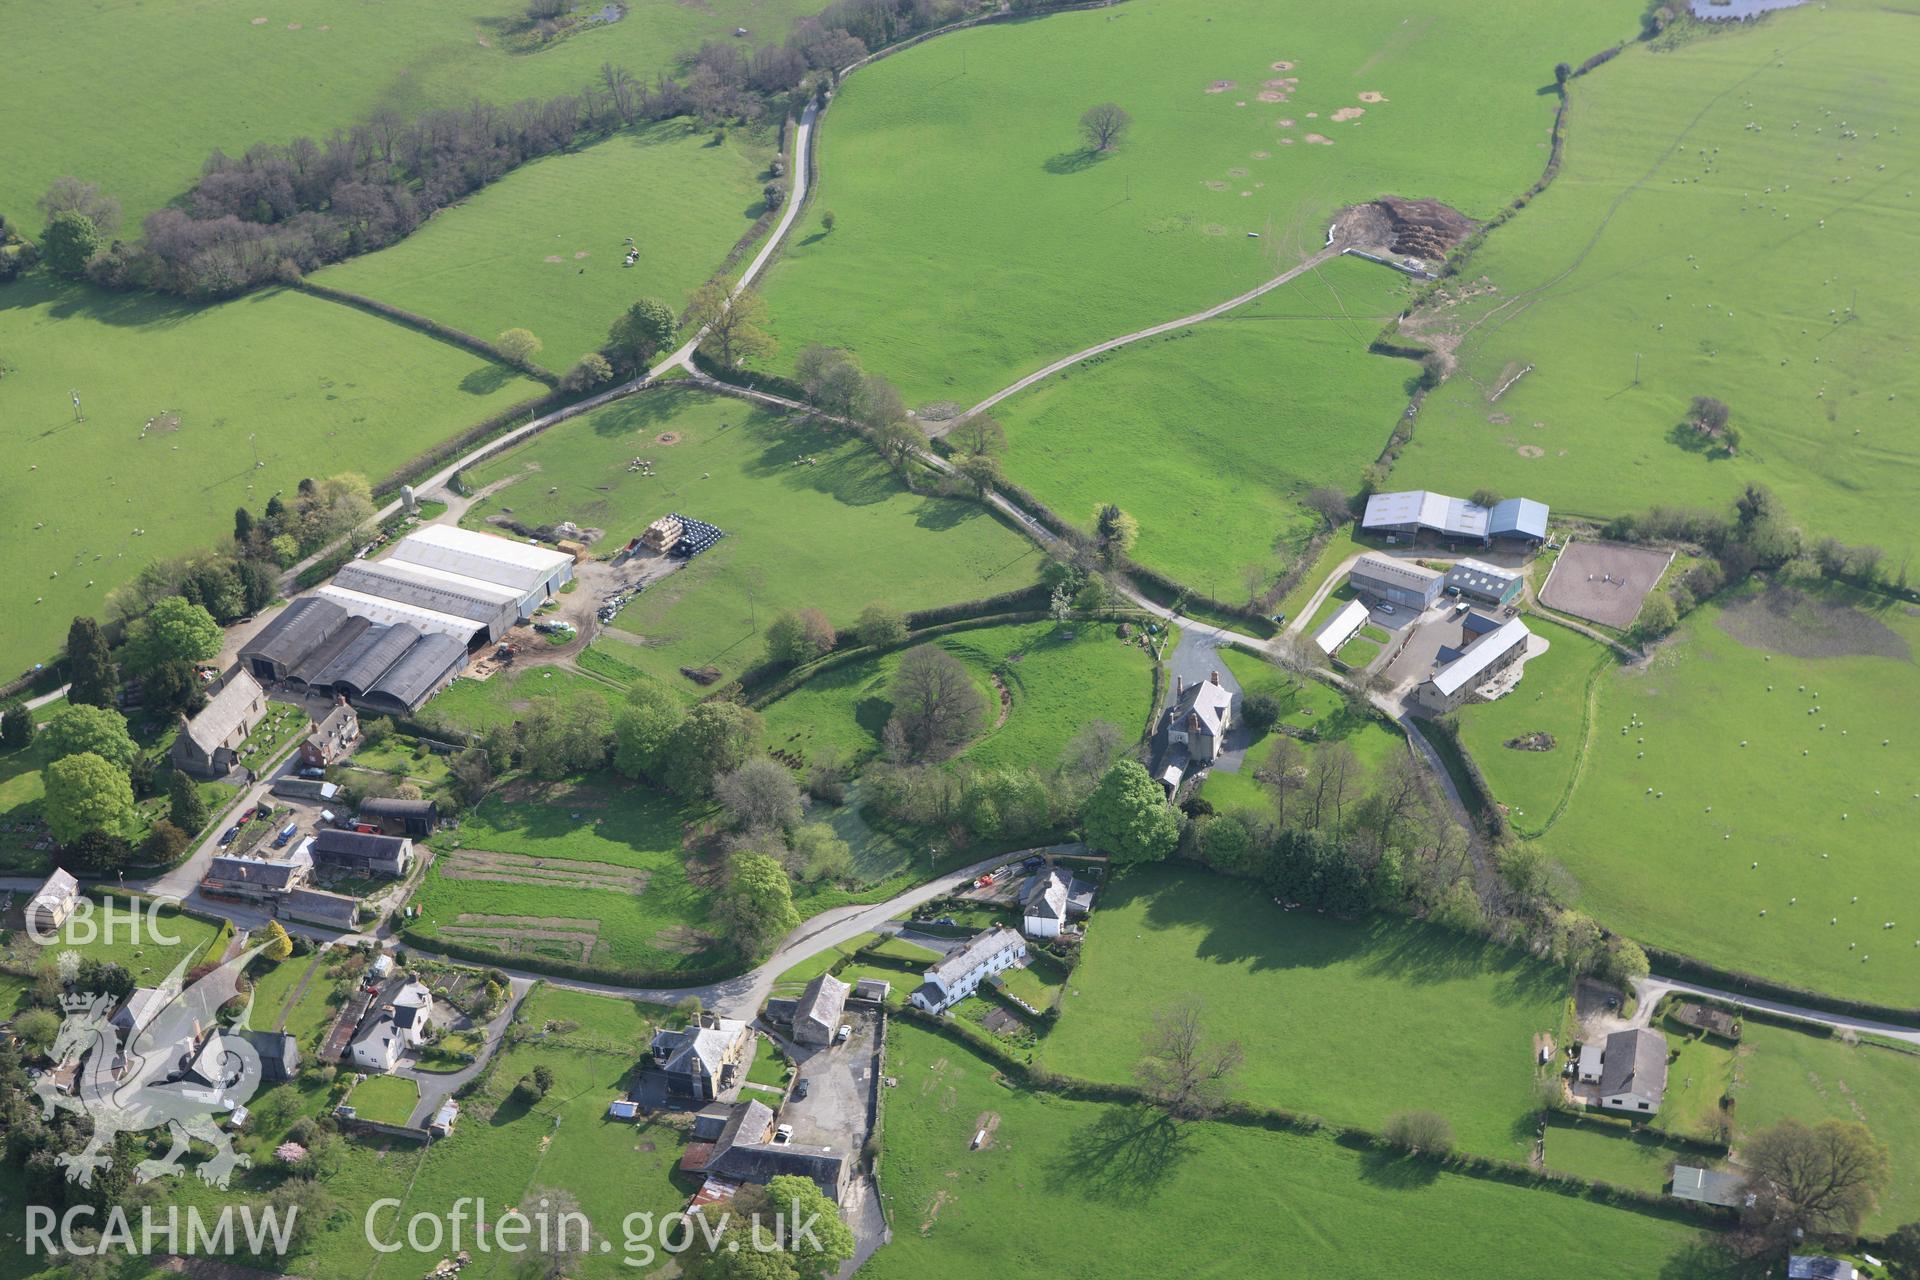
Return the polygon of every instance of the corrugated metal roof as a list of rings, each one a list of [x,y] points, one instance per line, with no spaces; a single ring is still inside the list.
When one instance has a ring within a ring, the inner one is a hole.
[[[1521,576],[1518,572],[1471,559],[1463,559],[1456,563],[1446,574],[1447,585],[1496,596],[1502,595]]]
[[[1426,490],[1413,490],[1371,495],[1362,519],[1362,528],[1415,526],[1451,536],[1483,538],[1487,531],[1487,510],[1468,501]]]
[[[424,633],[434,633],[458,637],[463,643],[482,628],[481,624],[469,619],[437,610],[404,603],[329,584],[320,588],[317,594],[357,615],[376,623],[409,625]]]
[[[350,616],[348,611],[336,603],[312,596],[293,600],[281,614],[264,627],[240,652],[243,659],[258,657],[282,666],[292,666],[309,654]]]
[[[388,559],[425,565],[526,591],[538,585],[572,562],[570,555],[494,535],[461,529],[450,525],[428,525],[407,536],[396,547]]]
[[[433,571],[401,563],[383,562],[358,562],[345,565],[335,576],[334,585],[384,599],[489,624],[510,623],[517,610],[520,593],[506,587],[476,582],[471,587],[458,582],[459,575],[433,576]]]
[[[466,661],[465,645],[450,635],[431,635],[422,637],[368,692],[382,694],[414,708],[420,705],[454,672],[458,671]]]
[[[372,624],[364,617],[351,616],[347,618],[305,656],[296,663],[290,665],[286,674],[289,679],[312,685],[317,682],[329,665],[363,636]]]
[[[362,696],[422,638],[422,633],[410,626],[396,625],[370,629],[359,642],[332,664],[317,682],[344,690],[351,696]]]
[[[1416,564],[1377,554],[1366,554],[1355,563],[1349,573],[1350,578],[1364,578],[1409,588],[1424,593],[1443,575]]]
[[[1328,621],[1314,637],[1315,644],[1325,653],[1331,654],[1345,644],[1365,623],[1370,614],[1366,605],[1358,600],[1351,600]]]
[[[1493,506],[1488,516],[1487,531],[1491,536],[1518,535],[1546,540],[1549,510],[1546,504],[1526,498],[1509,498]]]

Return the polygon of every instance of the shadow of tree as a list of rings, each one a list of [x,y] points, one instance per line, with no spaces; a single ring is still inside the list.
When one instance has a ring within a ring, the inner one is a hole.
[[[490,363],[470,371],[459,383],[459,389],[471,395],[484,396],[497,391],[517,376],[517,372],[501,364]]]
[[[1359,1162],[1360,1174],[1365,1181],[1389,1190],[1418,1190],[1432,1185],[1438,1178],[1440,1170],[1437,1164],[1428,1160],[1415,1159],[1399,1153],[1371,1148],[1363,1154]]]
[[[1047,1165],[1046,1176],[1050,1189],[1075,1191],[1091,1197],[1139,1202],[1151,1198],[1194,1152],[1194,1131],[1161,1112],[1146,1106],[1109,1108],[1098,1120],[1073,1132]]]
[[[1102,152],[1086,148],[1058,153],[1043,162],[1043,169],[1051,175],[1069,175],[1090,169],[1109,157],[1113,152]]]

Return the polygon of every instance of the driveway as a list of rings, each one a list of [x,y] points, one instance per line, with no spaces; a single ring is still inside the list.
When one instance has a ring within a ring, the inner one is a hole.
[[[844,1021],[854,1029],[847,1044],[825,1047],[795,1046],[797,1080],[807,1081],[809,1092],[805,1099],[790,1098],[779,1114],[779,1122],[793,1125],[795,1144],[827,1147],[857,1160],[872,1127],[879,1063],[878,1016],[862,1012],[848,1012]]]
[[[481,1049],[473,1063],[458,1071],[449,1073],[425,1072],[405,1063],[395,1069],[394,1074],[414,1081],[419,1088],[420,1100],[410,1121],[413,1127],[424,1128],[443,1102],[480,1073],[498,1050],[507,1028],[533,983],[527,978],[511,977],[509,981],[510,997],[500,1012],[486,1024]]]
[[[1189,686],[1207,681],[1217,672],[1220,684],[1232,694],[1230,726],[1220,755],[1209,767],[1216,772],[1237,773],[1242,767],[1251,735],[1239,724],[1243,690],[1219,651],[1234,647],[1230,633],[1194,625],[1186,625],[1165,661],[1168,679],[1168,700],[1172,702],[1175,677]],[[1156,725],[1154,738],[1156,760],[1164,754],[1166,725]]]

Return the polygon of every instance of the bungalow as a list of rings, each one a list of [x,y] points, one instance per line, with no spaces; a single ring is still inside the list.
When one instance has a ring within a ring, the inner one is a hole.
[[[317,724],[301,745],[299,752],[301,764],[309,768],[327,768],[347,756],[360,738],[360,730],[356,713],[344,696],[340,696],[327,716]]]
[[[1636,1028],[1612,1033],[1606,1038],[1599,1084],[1600,1104],[1604,1109],[1650,1114],[1659,1112],[1667,1080],[1667,1041],[1662,1033],[1647,1028]]]
[[[808,984],[795,1006],[791,1023],[793,1038],[797,1043],[822,1045],[831,1044],[841,1022],[850,986],[831,974],[820,974]]]
[[[407,838],[325,828],[320,830],[302,846],[310,855],[314,866],[323,870],[343,870],[360,875],[381,875],[396,878],[404,876],[410,867],[412,858],[412,841]]]
[[[679,1030],[660,1030],[652,1039],[648,1048],[655,1068],[664,1075],[668,1097],[704,1103],[735,1087],[744,1073],[743,1065],[752,1046],[752,1035],[746,1022],[703,1013],[696,1024]]]
[[[1050,866],[1032,876],[1025,891],[1022,931],[1031,938],[1056,938],[1069,920],[1085,916],[1090,909],[1093,886],[1077,879],[1068,871],[1057,866]]]
[[[253,676],[242,670],[235,672],[221,689],[193,719],[181,715],[181,726],[169,753],[174,767],[186,774],[206,778],[226,777],[239,762],[238,749],[266,714],[265,693]]]
[[[1019,934],[1001,925],[995,926],[950,949],[940,961],[925,971],[922,984],[910,997],[915,1005],[929,1012],[940,1013],[971,995],[985,978],[1004,971],[1027,958],[1026,944]]]
[[[1224,737],[1232,721],[1232,693],[1220,683],[1220,672],[1215,668],[1208,680],[1188,686],[1182,677],[1176,675],[1173,705],[1169,709],[1167,721],[1167,739],[1170,756],[1184,754],[1185,758],[1204,767],[1213,763],[1221,753]]]
[[[64,869],[55,869],[34,895],[25,912],[25,922],[30,932],[44,937],[59,931],[75,909],[82,896],[77,879]]]

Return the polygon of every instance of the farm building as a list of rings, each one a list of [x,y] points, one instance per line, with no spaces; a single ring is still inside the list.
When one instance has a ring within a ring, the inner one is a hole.
[[[30,931],[44,936],[60,929],[72,914],[81,897],[78,881],[65,869],[55,869],[29,902],[25,915],[26,925]]]
[[[406,838],[328,828],[319,831],[300,846],[309,855],[315,868],[344,870],[359,874],[377,874],[396,878],[406,874],[412,860],[412,841]]]
[[[1521,594],[1524,578],[1517,572],[1471,559],[1462,559],[1445,574],[1445,590],[1449,594],[1491,605],[1507,605]]]
[[[360,802],[355,815],[361,822],[379,826],[382,832],[390,836],[402,835],[415,838],[425,838],[436,829],[439,816],[437,802],[425,799],[417,800],[394,797],[368,797]]]
[[[242,855],[218,855],[213,858],[200,886],[208,894],[259,902],[270,902],[284,895],[305,881],[312,868],[312,860],[304,844],[286,859],[272,859]]]
[[[495,535],[461,529],[450,525],[428,525],[403,538],[387,559],[417,565],[515,590],[520,617],[528,618],[573,577],[573,556]]]
[[[1600,1105],[1605,1109],[1651,1114],[1659,1111],[1664,1095],[1667,1076],[1667,1042],[1664,1034],[1650,1029],[1639,1028],[1613,1032],[1605,1041],[1599,1085]]]
[[[334,586],[460,618],[487,627],[487,640],[497,640],[519,620],[520,593],[511,588],[423,566],[388,559],[379,561],[354,561],[341,568],[332,581]]]
[[[1676,1165],[1673,1170],[1672,1194],[1675,1198],[1737,1208],[1746,1203],[1745,1180],[1740,1174],[1714,1171],[1692,1166]]]
[[[772,1142],[775,1113],[765,1104],[754,1100],[736,1107],[711,1143],[690,1143],[680,1164],[685,1171],[706,1174],[710,1183],[718,1179],[733,1184],[765,1184],[776,1176],[798,1176],[812,1179],[827,1196],[837,1202],[844,1193],[850,1169],[846,1154],[824,1147]]]
[[[397,626],[409,628],[422,635],[437,634],[459,639],[467,649],[478,647],[491,639],[488,625],[458,615],[419,605],[407,600],[375,595],[329,583],[318,588],[316,594],[339,605],[355,617],[364,619],[372,626]]]
[[[293,601],[240,650],[241,662],[258,681],[277,682],[286,680],[297,666],[317,651],[350,622],[351,615],[337,604],[308,595]],[[365,629],[363,624],[354,633]]]
[[[238,764],[238,749],[267,712],[265,694],[258,682],[244,670],[237,671],[197,715],[189,720],[185,716],[169,753],[174,767],[189,775],[210,778],[224,777]]]
[[[791,1023],[793,1038],[797,1043],[823,1045],[831,1043],[839,1026],[850,989],[849,984],[829,974],[821,974],[810,982],[795,1005]]]
[[[324,768],[332,765],[349,754],[360,735],[357,716],[344,696],[338,696],[334,707],[314,728],[300,746],[299,757],[302,765],[309,768]]]
[[[861,978],[856,981],[854,994],[857,999],[879,1003],[884,1003],[890,995],[891,985],[888,980],[873,978]]]
[[[352,896],[301,886],[293,889],[278,902],[277,914],[281,917],[344,931],[351,931],[357,923],[359,902]]]
[[[1067,870],[1054,866],[1035,873],[1024,893],[1022,931],[1030,938],[1056,938],[1069,920],[1086,915],[1090,910],[1093,886],[1077,879]]]
[[[1503,622],[1472,611],[1463,619],[1463,647],[1456,648],[1443,647],[1438,654],[1439,669],[1416,689],[1415,700],[1429,714],[1443,714],[1469,702],[1475,690],[1524,655],[1532,633],[1518,617]]]
[[[1019,934],[997,925],[948,950],[943,959],[925,971],[922,984],[911,997],[915,1005],[929,1012],[939,1013],[971,995],[982,981],[1013,966],[1027,956],[1027,947]]]
[[[1414,539],[1425,533],[1447,542],[1468,541],[1489,545],[1496,541],[1537,548],[1547,537],[1548,506],[1526,498],[1506,499],[1489,508],[1467,500],[1420,489],[1371,495],[1360,523],[1363,530]]]
[[[276,779],[269,788],[271,794],[279,798],[325,803],[332,800],[339,794],[338,785],[324,781],[287,776]]]
[[[1356,594],[1373,600],[1419,611],[1431,606],[1438,598],[1444,586],[1444,575],[1420,565],[1377,554],[1360,556],[1349,572],[1348,583]]]
[[[1347,602],[1314,636],[1314,643],[1322,652],[1331,655],[1348,642],[1367,621],[1370,611],[1363,601],[1355,599]]]

